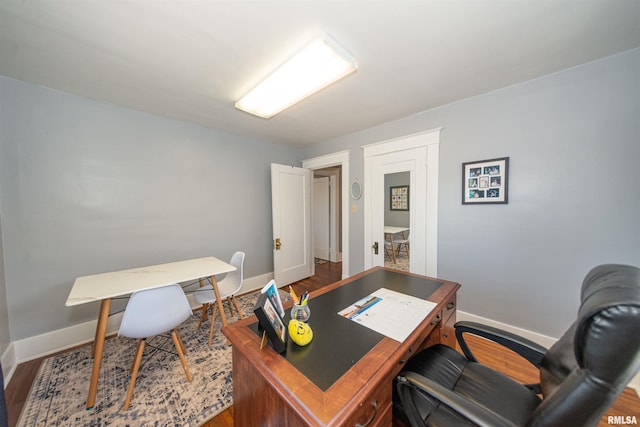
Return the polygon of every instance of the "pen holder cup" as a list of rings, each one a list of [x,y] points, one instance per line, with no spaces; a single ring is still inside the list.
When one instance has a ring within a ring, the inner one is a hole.
[[[302,305],[294,304],[291,310],[291,318],[301,321],[306,323],[310,317],[310,309],[308,304]]]

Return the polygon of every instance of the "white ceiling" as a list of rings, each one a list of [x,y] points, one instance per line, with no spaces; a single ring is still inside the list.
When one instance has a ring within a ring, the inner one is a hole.
[[[301,146],[320,142],[368,127],[530,79],[640,46],[640,0],[530,0],[320,1],[280,1],[260,0],[199,1],[177,0],[172,1],[2,0],[0,4],[0,75],[107,102],[196,123],[241,135]],[[359,71],[270,119],[257,118],[234,108],[235,101],[293,52],[324,31],[330,34],[358,60]]]

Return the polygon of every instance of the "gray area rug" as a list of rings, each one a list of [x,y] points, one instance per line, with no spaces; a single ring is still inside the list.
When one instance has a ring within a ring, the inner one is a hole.
[[[137,341],[119,336],[106,340],[95,406],[88,411],[85,406],[92,366],[92,346],[87,346],[46,359],[42,364],[31,389],[17,426],[147,426],[199,426],[232,405],[232,371],[231,348],[221,331],[221,320],[217,317],[212,347],[208,346],[209,321],[205,322],[201,328],[196,330],[201,313],[197,312],[178,329],[187,350],[186,357],[194,381],[188,383],[177,355],[166,351],[151,348],[152,345],[174,352],[173,343],[169,337],[156,337],[147,341],[131,404],[127,412],[122,409],[130,379],[130,369]],[[253,307],[259,295],[255,292],[236,298],[245,316],[253,314]],[[228,306],[225,301],[225,312],[230,323],[238,320],[237,313],[229,317]],[[283,302],[288,300],[288,294],[280,291]]]
[[[401,252],[396,258],[396,263],[394,264],[392,259],[390,259],[385,255],[384,259],[385,261],[385,267],[401,271],[410,272],[410,266],[409,259],[405,252]]]

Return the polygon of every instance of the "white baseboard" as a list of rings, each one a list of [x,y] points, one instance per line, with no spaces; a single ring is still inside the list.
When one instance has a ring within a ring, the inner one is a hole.
[[[456,321],[471,321],[480,323],[497,328],[502,329],[528,339],[546,348],[551,347],[557,340],[557,338],[553,338],[548,336],[510,325],[458,310],[456,314]]]
[[[257,290],[262,289],[268,282],[274,278],[274,274],[271,272],[243,280],[243,284],[239,293],[239,294],[243,294],[251,292]]]
[[[549,349],[557,340],[557,339],[520,328],[478,316],[458,310],[457,313],[456,320],[472,321],[484,324],[511,332],[528,339]],[[640,397],[640,373],[632,379],[628,386],[634,389]]]
[[[15,347],[13,343],[10,343],[1,356],[0,359],[2,366],[2,373],[4,380],[5,389],[15,371],[17,364],[15,354]]]

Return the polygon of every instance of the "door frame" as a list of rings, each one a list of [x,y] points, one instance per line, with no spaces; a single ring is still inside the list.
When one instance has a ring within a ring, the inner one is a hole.
[[[350,276],[349,264],[349,183],[351,179],[349,169],[349,149],[338,152],[302,160],[302,167],[312,170],[321,169],[333,166],[341,166],[341,216],[342,232],[341,236],[342,244],[342,280]]]
[[[373,192],[384,192],[384,188],[375,185],[377,178],[373,176],[374,168],[374,159],[379,160],[387,156],[402,157],[402,152],[416,148],[425,147],[427,155],[426,162],[426,173],[418,174],[421,178],[412,183],[411,192],[416,202],[419,201],[414,197],[426,197],[425,203],[424,212],[417,213],[417,215],[424,215],[425,227],[416,228],[417,235],[412,231],[412,246],[424,241],[424,252],[426,256],[424,263],[426,271],[416,271],[414,272],[437,278],[438,220],[438,176],[440,132],[442,128],[437,128],[428,131],[417,133],[362,146],[364,153],[364,198],[365,202],[364,217],[364,262],[365,270],[373,266],[372,246],[377,234],[382,235],[382,230],[378,233],[373,233]],[[414,221],[422,221],[420,217],[416,216]],[[418,205],[412,201],[412,206]]]
[[[313,244],[312,249],[314,258],[320,258],[327,260],[331,259],[331,252],[335,249],[332,245],[331,236],[332,225],[331,210],[332,205],[331,200],[331,176],[314,176],[313,177],[312,202],[312,236]],[[326,220],[319,221],[314,216],[322,216],[326,214]],[[324,243],[326,246],[319,247],[318,243]],[[319,254],[318,250],[327,252]],[[320,199],[319,196],[325,196]],[[323,255],[321,258],[318,255]]]

